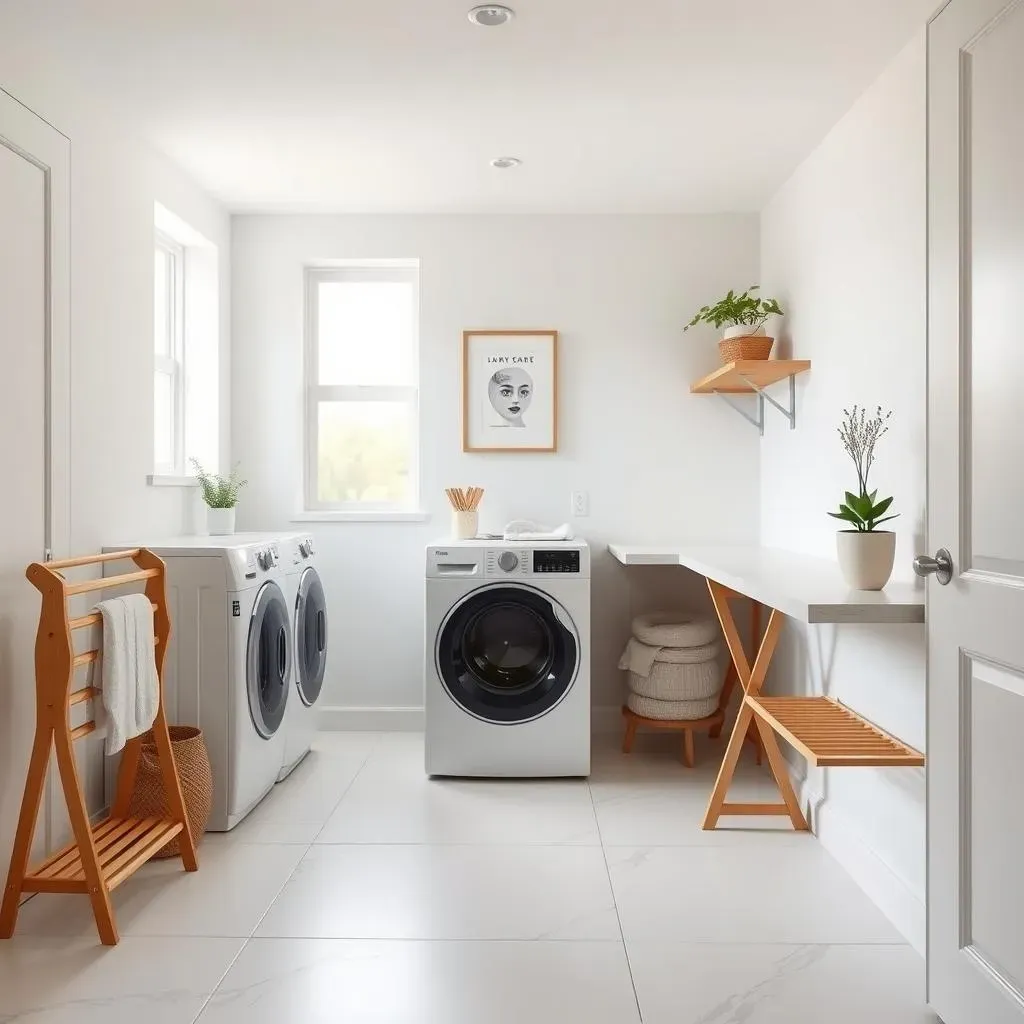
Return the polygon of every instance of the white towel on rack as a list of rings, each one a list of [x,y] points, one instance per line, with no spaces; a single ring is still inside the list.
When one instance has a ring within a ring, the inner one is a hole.
[[[156,716],[159,700],[159,685],[155,657],[153,606],[145,594],[133,594],[103,601],[96,606],[103,619],[102,676],[102,696],[106,714],[106,751],[108,755],[121,751],[127,741],[151,728]]]

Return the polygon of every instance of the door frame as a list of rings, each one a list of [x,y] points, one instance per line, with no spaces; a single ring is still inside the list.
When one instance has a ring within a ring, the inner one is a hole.
[[[46,227],[45,252],[44,392],[44,509],[44,550],[38,553],[39,560],[69,556],[71,523],[70,515],[71,361],[70,327],[71,317],[71,269],[70,202],[71,140],[9,92],[0,87],[0,144],[43,172]],[[53,772],[49,772],[42,811],[36,831],[42,823],[44,850],[51,852],[57,827],[53,797]]]

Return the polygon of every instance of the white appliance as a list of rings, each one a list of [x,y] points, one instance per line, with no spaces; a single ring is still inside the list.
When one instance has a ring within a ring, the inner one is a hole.
[[[172,633],[165,661],[164,700],[170,722],[200,726],[210,755],[214,789],[209,831],[226,831],[236,826],[275,784],[283,763],[285,747],[284,721],[293,686],[293,638],[290,608],[282,589],[281,544],[293,534],[236,534],[229,536],[189,536],[141,543],[165,560]],[[138,541],[105,548],[109,550],[140,546]],[[108,769],[108,788],[117,764]]]
[[[591,734],[590,633],[590,557],[586,542],[508,542],[492,540],[461,540],[430,545],[426,551],[425,735],[425,768],[429,775],[531,777],[589,775]]]
[[[292,614],[293,632],[293,687],[287,703],[284,725],[284,752],[278,780],[283,780],[297,766],[310,750],[312,739],[317,727],[317,701],[320,695],[325,675],[327,652],[327,612],[324,590],[315,562],[315,545],[311,536],[295,535],[281,539],[282,588]]]

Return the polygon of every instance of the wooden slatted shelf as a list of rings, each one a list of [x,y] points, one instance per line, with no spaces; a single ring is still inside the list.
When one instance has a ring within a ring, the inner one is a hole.
[[[113,889],[133,873],[136,868],[147,861],[159,849],[181,832],[182,823],[154,817],[142,818],[129,817],[125,818],[108,818],[91,829],[98,856],[102,875],[109,889]],[[78,844],[73,842],[46,860],[25,877],[22,890],[40,892],[67,892],[72,884],[82,892],[87,892],[87,882]]]
[[[810,360],[792,360],[771,359],[767,360],[739,360],[724,365],[705,377],[691,385],[691,393],[698,394],[720,393],[725,394],[753,394],[755,389],[750,382],[762,388],[809,370],[811,366]]]
[[[924,754],[904,744],[840,703],[828,697],[772,697],[747,695],[746,703],[770,728],[794,747],[811,765],[823,767],[854,766],[922,766],[926,763]]]

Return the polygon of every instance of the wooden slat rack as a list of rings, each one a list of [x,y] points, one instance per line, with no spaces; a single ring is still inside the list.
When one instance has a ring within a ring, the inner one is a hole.
[[[89,895],[101,941],[108,946],[119,942],[109,894],[171,840],[178,836],[184,869],[195,872],[198,864],[173,755],[163,704],[163,674],[170,624],[166,601],[164,564],[155,554],[143,548],[31,565],[25,575],[43,595],[35,652],[36,680],[36,730],[11,862],[0,910],[0,938],[12,937],[23,893],[80,893]],[[99,648],[75,654],[72,636],[75,630],[101,624],[99,612],[73,618],[68,615],[69,597],[141,582],[153,606],[160,697],[153,732],[170,811],[166,818],[134,817],[128,814],[142,743],[141,736],[128,741],[124,749],[115,800],[108,818],[91,825],[72,746],[74,740],[96,730],[94,718],[72,729],[68,719],[69,708],[101,696],[96,686],[73,689],[75,669],[98,662]],[[72,827],[73,841],[30,869],[28,862],[43,792],[51,749],[55,750],[58,769]],[[137,567],[134,571],[76,582],[66,581],[64,570],[114,561],[131,559]]]

